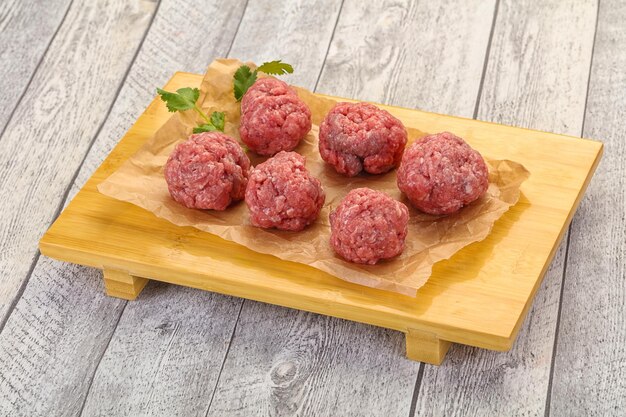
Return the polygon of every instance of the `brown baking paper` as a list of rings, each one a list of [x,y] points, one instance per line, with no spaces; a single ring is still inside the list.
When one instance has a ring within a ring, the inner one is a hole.
[[[520,164],[505,160],[487,160],[490,171],[490,184],[486,195],[454,215],[446,216],[431,216],[415,210],[397,188],[395,171],[382,175],[361,175],[350,179],[338,174],[321,160],[317,145],[318,125],[335,101],[319,97],[303,89],[298,89],[299,95],[311,108],[314,127],[296,150],[307,158],[307,166],[312,175],[320,179],[326,192],[326,201],[317,221],[301,232],[292,232],[260,229],[250,225],[247,207],[244,202],[236,203],[225,211],[194,210],[181,206],[170,197],[163,174],[163,167],[175,145],[189,136],[196,121],[196,115],[191,111],[175,114],[146,142],[144,146],[97,188],[105,195],[137,205],[177,225],[194,227],[240,244],[260,253],[270,254],[282,259],[306,264],[353,283],[414,296],[431,274],[433,264],[450,257],[462,248],[487,236],[496,220],[518,200],[520,184],[529,176],[528,171]],[[330,228],[328,216],[349,190],[358,187],[368,187],[385,192],[408,205],[410,212],[409,230],[404,251],[400,256],[373,266],[354,264],[343,260],[335,255],[329,244]],[[232,78],[241,61],[221,59],[211,63],[202,82],[199,103],[207,113],[218,110],[226,113],[225,132],[238,139],[239,105],[232,95]],[[410,140],[426,134],[408,126]],[[248,152],[254,166],[266,159]]]

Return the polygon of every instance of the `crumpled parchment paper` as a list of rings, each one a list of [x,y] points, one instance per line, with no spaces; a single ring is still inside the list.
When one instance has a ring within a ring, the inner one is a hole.
[[[435,216],[422,213],[412,207],[396,187],[396,171],[381,175],[365,175],[349,178],[339,175],[321,159],[317,146],[318,125],[335,102],[298,88],[299,95],[311,108],[314,127],[296,150],[307,158],[307,167],[313,175],[321,180],[326,193],[326,201],[317,221],[302,232],[292,232],[259,229],[250,225],[247,207],[243,201],[235,204],[225,211],[207,211],[188,209],[178,204],[170,197],[163,174],[163,167],[175,145],[189,136],[198,116],[191,111],[175,114],[146,142],[144,146],[97,188],[105,195],[137,205],[177,225],[191,226],[245,246],[255,251],[312,266],[349,282],[414,296],[431,274],[433,264],[448,258],[465,246],[484,239],[488,235],[497,219],[518,201],[520,184],[530,175],[521,164],[506,160],[491,160],[485,155],[490,171],[490,184],[486,195],[457,213],[449,216]],[[383,191],[406,204],[410,211],[409,231],[404,252],[398,257],[372,266],[349,263],[335,255],[329,244],[330,228],[328,214],[352,188],[365,187]],[[231,59],[218,59],[210,65],[202,82],[199,102],[205,112],[222,111],[226,113],[226,133],[238,139],[239,107],[232,94],[232,76],[242,62]],[[407,126],[410,141],[427,134],[412,126]],[[266,159],[249,152],[252,163],[256,165]]]

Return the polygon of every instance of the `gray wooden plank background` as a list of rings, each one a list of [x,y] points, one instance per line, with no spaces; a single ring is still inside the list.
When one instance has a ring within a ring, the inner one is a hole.
[[[180,415],[185,416],[358,416],[624,415],[626,383],[625,255],[626,150],[622,123],[626,114],[626,10],[622,1],[446,0],[435,2],[388,0],[370,3],[353,0],[294,1],[134,0],[56,0],[52,2],[0,0],[0,76],[7,81],[0,102],[0,275],[0,416]],[[546,277],[512,351],[499,353],[454,345],[442,367],[435,367],[406,360],[402,333],[265,304],[151,282],[136,303],[105,297],[100,271],[39,257],[36,241],[155,95],[153,91],[177,71],[202,72],[211,60],[222,55],[257,61],[281,58],[297,67],[288,81],[320,92],[604,140],[605,157]]]
[[[531,1],[501,1],[497,11],[491,46],[476,114],[478,119],[577,136],[581,135],[586,90],[595,26],[595,2],[537,2]],[[417,403],[417,415],[432,413],[449,416],[484,415],[509,415],[532,416],[544,414],[548,393],[560,291],[566,245],[562,244],[546,276],[513,349],[503,353],[455,345],[448,355],[448,363],[440,368],[427,365]],[[477,395],[476,387],[490,387]]]

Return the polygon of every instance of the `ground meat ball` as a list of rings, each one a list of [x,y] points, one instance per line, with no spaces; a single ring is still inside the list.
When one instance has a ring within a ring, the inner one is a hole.
[[[320,127],[319,140],[319,148],[322,158],[336,169],[338,173],[349,176],[354,176],[363,171],[373,174],[380,174],[388,171],[399,165],[407,140],[407,131],[401,122],[386,111],[368,103],[338,103],[325,117]]]
[[[268,228],[275,228],[283,230],[298,231],[315,221],[325,201],[325,194],[318,179],[311,177],[305,166],[305,158],[297,153],[283,151],[255,167],[250,176],[245,196],[245,200],[250,212],[251,223],[257,227]]]
[[[403,252],[405,239],[408,231],[408,208],[400,202],[395,200],[385,193],[365,188],[358,188],[349,192],[336,209],[330,213],[331,233],[331,245],[336,252],[345,259],[352,262],[364,264],[375,264],[382,259],[387,259],[398,255]]]
[[[281,151],[292,151],[311,129],[311,113],[308,107],[286,83],[273,78],[264,78],[259,80],[247,91],[242,100],[241,109],[242,113],[239,132],[242,140],[250,149],[261,155],[273,155]]]
[[[192,135],[188,140],[177,145],[166,163],[164,173],[169,191],[174,200],[188,208],[224,210],[234,201],[243,200],[250,169],[250,162],[239,144],[232,138],[222,133],[214,132],[206,132]]]
[[[241,100],[241,112],[245,113],[257,97],[264,96],[279,96],[286,95],[297,96],[296,91],[286,83],[275,78],[268,78],[270,77],[258,79],[248,90]]]
[[[397,183],[400,190],[405,193],[413,205],[420,210],[432,214],[449,214],[457,211],[464,206],[474,201],[484,194],[488,187],[488,169],[481,155],[473,149],[462,139],[448,132],[430,135],[416,141],[405,152],[397,176]]]

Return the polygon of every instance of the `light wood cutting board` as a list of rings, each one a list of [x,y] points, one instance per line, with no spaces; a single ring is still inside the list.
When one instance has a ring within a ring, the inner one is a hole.
[[[464,138],[484,155],[494,159],[510,159],[523,164],[532,174],[522,186],[520,201],[498,220],[488,238],[463,249],[450,259],[436,264],[431,277],[415,298],[352,284],[305,265],[281,260],[273,256],[260,254],[239,245],[193,228],[176,226],[138,207],[101,195],[95,188],[137,150],[170,116],[160,99],[156,98],[40,240],[42,254],[58,259],[103,269],[107,294],[134,300],[149,279],[157,280],[261,301],[403,331],[407,336],[407,357],[434,364],[440,364],[452,342],[497,350],[510,349],[546,270],[594,172],[604,149],[600,142],[420,111],[380,105],[409,126],[427,132],[450,131]],[[202,76],[177,72],[164,88],[171,91],[186,86],[199,86]]]

